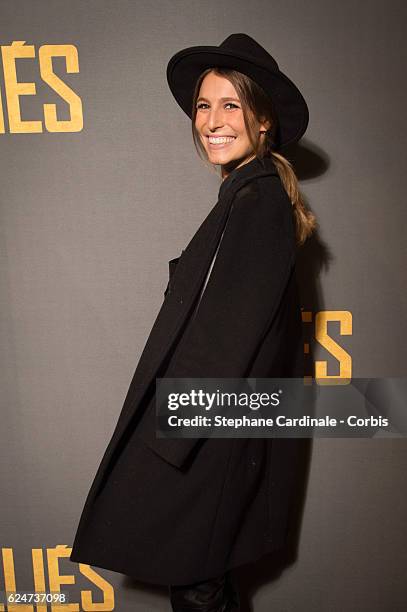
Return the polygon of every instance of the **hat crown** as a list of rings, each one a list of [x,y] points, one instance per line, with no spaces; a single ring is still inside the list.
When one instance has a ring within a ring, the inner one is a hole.
[[[278,65],[274,58],[259,44],[252,38],[248,35],[243,33],[235,33],[227,37],[219,46],[220,48],[253,57],[255,59],[266,63],[276,71],[280,71]]]

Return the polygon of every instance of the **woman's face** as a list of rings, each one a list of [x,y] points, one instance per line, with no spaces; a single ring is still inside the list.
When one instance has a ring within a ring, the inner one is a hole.
[[[218,164],[222,166],[222,176],[226,177],[231,170],[244,164],[255,156],[252,146],[248,137],[243,115],[242,107],[233,84],[223,76],[219,76],[211,72],[204,77],[198,95],[195,125],[207,154],[209,161],[213,164]],[[259,125],[259,130],[267,129],[263,125]]]

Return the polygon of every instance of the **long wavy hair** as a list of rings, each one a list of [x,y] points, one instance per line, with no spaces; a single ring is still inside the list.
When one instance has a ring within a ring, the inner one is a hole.
[[[289,160],[275,150],[277,140],[278,122],[271,98],[267,95],[263,89],[248,76],[232,69],[220,67],[213,67],[202,72],[196,83],[193,97],[192,110],[192,136],[198,153],[204,161],[209,162],[206,151],[195,125],[195,121],[197,110],[197,100],[202,82],[206,75],[212,72],[217,75],[225,77],[233,84],[241,103],[244,120],[249,139],[252,145],[254,154],[259,158],[272,158],[277,170],[284,188],[288,195],[293,207],[297,244],[301,245],[310,237],[317,225],[316,217],[307,207],[299,189],[299,184],[292,165]],[[262,140],[260,137],[259,129],[260,122],[269,126]],[[213,169],[216,166],[210,164]]]

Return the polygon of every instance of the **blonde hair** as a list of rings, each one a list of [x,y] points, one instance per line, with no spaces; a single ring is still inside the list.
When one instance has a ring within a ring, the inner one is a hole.
[[[197,80],[194,91],[192,107],[192,134],[197,152],[202,153],[204,161],[209,161],[195,124],[197,100],[202,82],[205,76],[212,72],[217,75],[226,77],[234,86],[242,105],[243,116],[249,139],[253,147],[253,151],[258,158],[272,157],[284,188],[288,195],[292,204],[295,223],[297,244],[301,245],[310,237],[317,225],[316,217],[307,207],[299,189],[299,184],[291,162],[281,154],[274,150],[278,126],[277,117],[274,110],[271,98],[265,93],[263,89],[248,76],[229,68],[213,67],[204,71]],[[258,128],[261,122],[270,125],[261,140]]]

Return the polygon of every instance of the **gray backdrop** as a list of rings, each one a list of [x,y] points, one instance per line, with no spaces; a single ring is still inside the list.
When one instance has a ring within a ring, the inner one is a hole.
[[[44,555],[46,588],[57,577],[46,551],[60,545],[59,571],[71,585],[71,601],[78,602],[86,589],[91,589],[95,602],[103,599],[99,588],[67,559],[84,500],[120,412],[133,372],[163,299],[169,259],[178,256],[216,201],[220,179],[205,167],[194,152],[189,122],[170,94],[164,74],[169,57],[183,47],[219,43],[233,32],[246,32],[266,47],[302,91],[310,107],[310,125],[301,146],[289,150],[305,196],[320,222],[318,237],[304,249],[300,267],[302,305],[312,320],[303,327],[313,350],[312,360],[327,360],[331,374],[338,374],[337,362],[315,337],[315,313],[322,311],[349,311],[353,319],[352,335],[341,337],[338,323],[330,322],[330,335],[351,355],[353,376],[404,376],[406,363],[405,200],[406,84],[405,2],[330,2],[262,1],[105,1],[19,0],[0,4],[0,42],[3,51],[0,80],[5,133],[0,133],[1,161],[1,453],[1,544],[5,565],[0,572],[0,591],[15,577],[17,589],[32,590],[41,564],[37,549]],[[256,612],[396,611],[405,609],[407,442],[403,439],[341,440],[314,440],[296,559],[277,576],[259,581],[260,571],[246,570],[243,579]],[[79,72],[67,73],[64,57],[53,58],[54,72],[78,95],[82,105],[83,129],[46,127],[43,104],[56,104],[58,121],[70,121],[69,105],[44,79],[47,63],[39,56],[42,45],[72,45],[78,54]],[[119,574],[94,568],[114,589],[116,610],[169,610],[165,589],[147,588]],[[35,83],[35,94],[18,98],[22,121],[40,121],[40,131],[12,131],[16,119],[7,47],[15,40],[34,46],[34,57],[16,60],[18,82]],[[105,611],[113,608],[113,596],[106,593]]]

